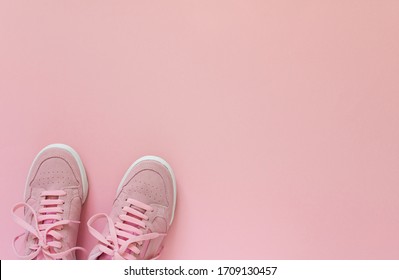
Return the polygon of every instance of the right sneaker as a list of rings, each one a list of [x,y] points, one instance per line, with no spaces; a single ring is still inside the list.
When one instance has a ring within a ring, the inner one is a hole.
[[[158,258],[164,246],[164,240],[173,221],[176,202],[176,184],[174,174],[171,167],[166,161],[159,157],[153,156],[146,156],[139,159],[132,164],[125,174],[117,190],[117,194],[110,215],[101,213],[93,216],[88,222],[88,228],[90,233],[98,240],[98,244],[94,247],[89,256],[91,260],[100,259],[139,259],[141,260]],[[106,227],[101,233],[92,227],[93,222],[101,218],[105,218],[107,223]]]
[[[24,197],[24,202],[16,204],[13,208],[13,217],[16,223],[26,230],[14,239],[13,245],[16,255],[22,259],[76,259],[75,250],[85,250],[76,246],[81,210],[88,193],[88,184],[85,170],[82,162],[76,151],[64,144],[53,144],[44,148],[36,157],[31,166],[26,183]],[[18,239],[23,239],[22,245],[24,253],[20,254],[16,248],[16,243]],[[16,212],[20,208],[24,209],[24,218],[20,217]]]

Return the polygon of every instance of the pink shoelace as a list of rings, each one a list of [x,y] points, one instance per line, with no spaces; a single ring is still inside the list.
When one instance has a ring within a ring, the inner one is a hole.
[[[74,250],[86,250],[81,247],[74,247],[61,252],[56,252],[56,249],[61,249],[63,236],[59,231],[65,226],[72,223],[76,224],[80,221],[63,220],[60,214],[64,211],[61,207],[65,202],[60,197],[65,196],[66,192],[62,190],[56,190],[54,191],[43,191],[41,194],[40,208],[37,213],[35,211],[31,206],[25,203],[19,203],[14,206],[12,210],[13,218],[15,222],[27,231],[13,239],[13,246],[15,254],[20,258],[25,260],[34,259],[42,252],[44,259],[62,259]],[[37,242],[30,246],[29,248],[32,252],[27,255],[19,255],[15,247],[16,241],[28,233],[32,234]],[[32,223],[30,224],[16,214],[15,212],[22,207],[27,208],[32,214]]]
[[[130,205],[122,207],[123,214],[119,215],[121,222],[114,223],[108,215],[100,213],[93,216],[87,223],[89,231],[100,243],[98,247],[100,251],[114,259],[121,260],[127,259],[132,260],[137,258],[136,256],[140,254],[140,246],[142,246],[145,241],[157,238],[161,236],[165,236],[165,234],[149,232],[151,233],[145,233],[148,228],[146,224],[149,218],[144,213],[147,211],[154,211],[152,207],[139,201],[130,198],[126,200]],[[101,218],[106,218],[110,235],[105,236],[100,233],[91,226],[94,222]],[[157,255],[154,259],[158,257]]]

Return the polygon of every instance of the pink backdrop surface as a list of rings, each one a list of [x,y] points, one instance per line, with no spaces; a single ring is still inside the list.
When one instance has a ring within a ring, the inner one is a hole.
[[[0,222],[0,259],[12,259],[11,239],[22,231],[12,220],[10,212],[13,204],[21,201],[27,172],[36,153],[47,144],[60,142],[72,145],[81,155],[89,176],[89,195],[82,214],[82,225],[95,213],[109,211],[119,182],[129,165],[141,155],[156,154],[168,160],[176,172],[178,187],[177,213],[162,258],[167,259],[399,259],[399,1],[68,1],[32,1],[0,0]],[[83,225],[78,244],[90,249],[95,242]]]

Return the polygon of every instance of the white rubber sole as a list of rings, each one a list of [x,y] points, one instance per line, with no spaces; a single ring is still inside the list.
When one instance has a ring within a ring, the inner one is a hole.
[[[78,165],[81,176],[81,180],[83,191],[83,199],[82,204],[84,203],[87,197],[88,193],[88,182],[86,172],[83,163],[78,154],[73,148],[67,145],[63,144],[51,144],[42,149],[37,155],[34,160],[30,168],[26,182],[24,195],[24,199],[26,198],[26,194],[29,182],[28,183],[29,177],[30,173],[31,174],[34,164],[41,155],[47,150],[53,148],[57,148],[62,149],[68,152],[73,156],[76,161]]]
[[[126,179],[129,175],[132,169],[141,162],[144,161],[149,160],[156,161],[160,163],[166,167],[170,173],[172,178],[173,188],[173,203],[172,214],[171,219],[169,225],[171,225],[174,219],[174,216],[176,204],[176,181],[175,176],[173,170],[169,164],[168,165],[167,161],[162,158],[157,156],[153,156],[149,155],[150,156],[144,156],[135,161],[129,168],[124,175],[118,187],[117,191],[117,195],[119,194],[123,186],[123,184]]]

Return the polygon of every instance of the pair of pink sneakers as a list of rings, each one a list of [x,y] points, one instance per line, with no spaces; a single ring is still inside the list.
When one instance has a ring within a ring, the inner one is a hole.
[[[88,183],[84,166],[77,152],[67,145],[61,144],[54,144],[46,147],[37,155],[30,169],[26,183],[23,203],[16,204],[13,209],[13,215],[15,222],[24,228],[25,232],[14,239],[13,246],[18,257],[22,259],[76,259],[76,250],[85,250],[80,247],[76,247],[82,206],[88,195]],[[169,164],[163,159],[153,156],[145,156],[134,162],[127,171],[118,187],[110,215],[101,213],[95,215],[87,222],[89,231],[98,241],[97,245],[93,248],[89,255],[89,259],[153,259],[158,257],[163,247],[165,237],[173,221],[176,201],[176,184],[173,172]],[[101,233],[92,227],[93,222],[102,218],[106,218],[106,226]],[[18,254],[16,247],[17,239],[22,239],[24,254]],[[16,216],[16,210],[24,208],[24,217]]]

